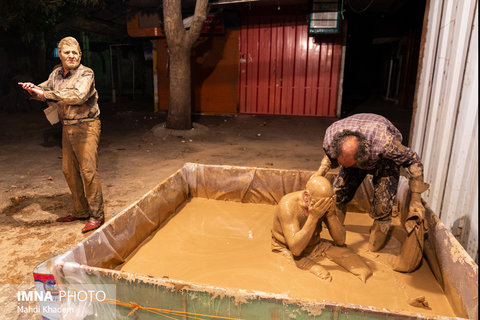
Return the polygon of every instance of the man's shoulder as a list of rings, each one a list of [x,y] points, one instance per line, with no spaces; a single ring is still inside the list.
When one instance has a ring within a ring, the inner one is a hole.
[[[302,195],[304,191],[305,190],[300,190],[302,191],[297,191],[289,193],[283,196],[280,200],[278,204],[278,207],[282,213],[283,212],[285,208],[290,208],[294,207],[298,205],[302,199]]]
[[[285,194],[281,199],[280,202],[285,202],[285,201],[293,199],[301,196],[301,194],[305,191],[303,190],[298,190],[300,191],[296,191]]]
[[[369,113],[358,113],[335,122],[326,130],[325,139],[328,141],[332,140],[335,135],[344,131],[347,130],[359,132],[365,135],[368,139],[378,135],[398,135],[399,132],[389,120],[381,115]]]
[[[82,74],[87,74],[89,73],[94,74],[94,73],[93,69],[90,68],[82,64],[80,64],[76,70]]]
[[[56,75],[60,73],[63,73],[63,69],[61,64],[58,64],[54,66],[51,72],[51,75]]]
[[[348,127],[346,128],[353,127],[357,127],[366,123],[389,123],[388,119],[380,115],[371,113],[357,113],[334,122],[330,127],[334,128],[339,127],[343,128]]]

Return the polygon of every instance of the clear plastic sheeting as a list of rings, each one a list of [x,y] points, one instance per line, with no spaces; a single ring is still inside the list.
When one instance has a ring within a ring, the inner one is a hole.
[[[69,251],[54,260],[53,274],[59,286],[81,289],[91,289],[108,292],[108,301],[95,301],[89,305],[61,304],[76,309],[81,316],[93,315],[99,319],[117,319],[128,318],[135,313],[136,319],[153,319],[160,314],[166,317],[172,317],[171,310],[181,310],[176,315],[188,316],[205,313],[214,307],[216,316],[224,315],[226,319],[247,319],[252,315],[269,318],[282,313],[287,318],[294,314],[301,319],[312,319],[321,313],[341,314],[389,318],[406,316],[370,307],[334,303],[291,300],[287,297],[271,294],[219,288],[195,284],[172,279],[158,279],[116,270],[144,241],[181,209],[189,198],[198,197],[219,200],[267,204],[277,204],[283,195],[303,189],[313,172],[297,170],[286,170],[187,163],[181,168],[105,224]],[[478,303],[476,295],[478,268],[437,219],[431,210],[427,210],[427,220],[430,225],[428,238],[430,257],[436,259],[431,264],[436,277],[441,279],[446,294],[453,293],[452,302],[458,306],[459,313],[475,319]],[[368,186],[362,186],[356,194],[354,203],[368,211]],[[409,195],[408,184],[401,183],[398,196],[400,213],[405,215],[406,202]],[[448,253],[454,248],[456,257]],[[330,174],[326,177],[333,181],[334,175]],[[467,282],[470,289],[463,288]],[[367,178],[364,183],[370,183]]]

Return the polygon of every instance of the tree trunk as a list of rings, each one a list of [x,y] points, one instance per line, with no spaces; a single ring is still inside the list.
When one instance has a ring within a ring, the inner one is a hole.
[[[194,43],[199,37],[201,29],[206,18],[208,0],[197,0],[196,4],[194,17],[189,30],[186,30],[183,25],[181,9],[181,1],[177,0],[163,0],[164,31],[165,31],[169,54],[169,60],[170,98],[166,124],[166,128],[181,130],[187,130],[192,128],[191,115],[191,69],[190,62],[191,50]]]
[[[191,73],[190,58],[191,52],[190,48],[177,47],[173,50],[169,50],[169,58],[170,68],[169,78],[170,86],[169,90],[170,96],[166,127],[168,128],[180,130],[188,130],[192,128],[191,113]]]

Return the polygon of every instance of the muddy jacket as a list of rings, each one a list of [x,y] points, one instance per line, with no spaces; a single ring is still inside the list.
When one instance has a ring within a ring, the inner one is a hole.
[[[100,113],[99,107],[97,102],[98,98],[98,94],[95,88],[94,78],[94,74],[93,70],[80,64],[78,68],[71,70],[65,77],[63,74],[63,68],[60,66],[54,69],[47,80],[38,86],[44,90],[44,95],[49,106],[56,106],[57,108],[60,120],[70,120],[93,119],[98,118]]]
[[[354,115],[338,121],[329,126],[327,129],[323,143],[323,147],[326,154],[332,163],[332,167],[338,167],[338,161],[332,157],[333,152],[332,143],[334,136],[344,130],[348,130],[362,133],[366,138],[369,144],[369,154],[368,161],[355,167],[366,170],[374,169],[377,163],[383,159],[388,159],[393,161],[398,165],[404,167],[411,178],[415,178],[423,176],[423,166],[419,157],[413,150],[401,144],[402,140],[402,136],[398,129],[388,120],[381,116],[374,114],[363,113]]]

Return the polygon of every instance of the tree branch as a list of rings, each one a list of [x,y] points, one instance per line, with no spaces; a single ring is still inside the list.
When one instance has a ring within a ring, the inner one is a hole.
[[[170,48],[180,45],[186,38],[186,31],[183,26],[182,16],[181,9],[181,1],[175,0],[163,0],[164,29],[168,46]]]
[[[188,43],[189,47],[192,47],[195,42],[198,38],[200,34],[202,28],[207,16],[207,12],[208,0],[197,0],[196,3],[194,17],[190,28],[187,34],[187,39],[185,39]]]

